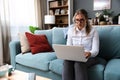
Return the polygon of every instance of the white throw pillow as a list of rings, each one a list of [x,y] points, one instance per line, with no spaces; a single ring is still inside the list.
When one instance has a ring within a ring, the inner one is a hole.
[[[30,51],[30,47],[26,36],[25,33],[19,33],[20,42],[21,48],[21,50],[23,54]]]

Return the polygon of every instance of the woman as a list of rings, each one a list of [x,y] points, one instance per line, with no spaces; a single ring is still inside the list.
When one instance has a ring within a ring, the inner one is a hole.
[[[97,64],[97,59],[96,61],[95,55],[96,57],[99,51],[99,37],[97,31],[89,25],[88,19],[88,15],[86,11],[83,9],[80,10],[77,10],[73,18],[74,26],[75,27],[70,28],[68,31],[67,45],[82,46],[84,47],[85,51],[84,55],[86,56],[84,57],[88,58],[88,61],[86,62],[81,62],[73,61],[65,60],[64,63],[64,70],[62,76],[62,80],[88,80],[87,68],[95,64]]]

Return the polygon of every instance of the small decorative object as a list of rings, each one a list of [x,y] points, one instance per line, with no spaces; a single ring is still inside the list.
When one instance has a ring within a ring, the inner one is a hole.
[[[95,25],[98,25],[98,18],[96,16],[95,20],[94,24],[95,22]]]
[[[54,15],[54,14],[53,10],[50,10],[49,13],[50,15]]]
[[[61,14],[65,14],[65,10],[63,8],[61,11]]]
[[[101,14],[101,12],[98,12],[94,15],[97,17],[99,17]]]
[[[112,17],[109,17],[109,22],[108,23],[109,25],[113,24]]]
[[[103,15],[100,15],[99,20],[99,24],[102,25],[106,25],[106,23],[107,25],[106,20]]]
[[[98,24],[103,25],[107,25],[107,22],[103,21],[99,21],[101,22]]]
[[[55,11],[55,15],[59,15],[60,11],[60,9],[56,9]]]

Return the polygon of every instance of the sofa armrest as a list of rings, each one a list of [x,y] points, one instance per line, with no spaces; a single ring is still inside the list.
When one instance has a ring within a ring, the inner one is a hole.
[[[11,65],[12,65],[14,69],[16,64],[15,58],[17,54],[21,53],[21,50],[20,41],[11,41],[9,44],[10,54],[11,61]]]

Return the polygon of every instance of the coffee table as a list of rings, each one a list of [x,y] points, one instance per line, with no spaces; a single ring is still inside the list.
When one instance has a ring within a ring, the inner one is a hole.
[[[5,77],[1,78],[0,79],[1,80],[28,80],[28,73],[27,72],[19,71],[20,70],[15,70],[12,74],[12,75],[7,78],[9,79],[3,78]],[[51,79],[40,76],[36,75],[36,80],[53,80]]]

